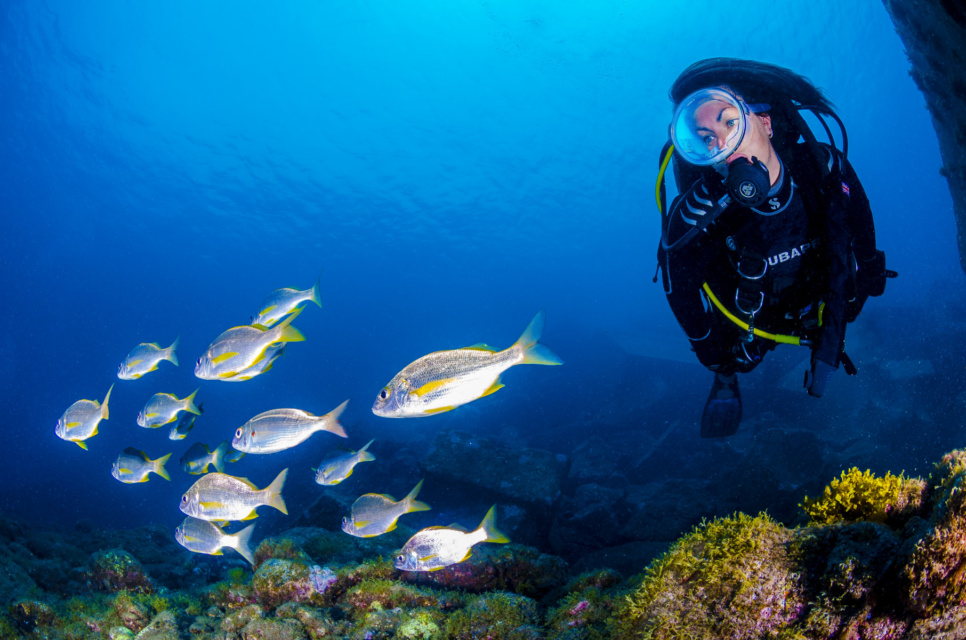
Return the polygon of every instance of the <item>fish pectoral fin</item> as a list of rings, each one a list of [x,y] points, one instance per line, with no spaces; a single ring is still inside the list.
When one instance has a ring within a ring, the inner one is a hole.
[[[238,352],[227,352],[212,358],[211,362],[216,365],[220,364],[238,355]]]
[[[358,529],[361,529],[366,527],[371,524],[371,521],[353,521],[353,525]]]
[[[144,359],[138,359],[133,361],[128,364],[128,367],[132,367],[136,366],[141,363]]]
[[[455,409],[455,406],[445,406],[447,407],[442,407],[431,409],[426,410],[424,413],[428,415],[436,414],[446,412]]]
[[[79,422],[68,422],[70,423],[66,423],[65,428],[69,429],[74,428],[81,425],[83,423]]]
[[[216,501],[212,501],[208,502],[203,502],[199,503],[202,508],[206,510],[210,509],[214,509],[224,507],[224,503]]]
[[[484,397],[494,393],[505,386],[501,381],[499,376],[488,389],[484,391],[481,397]]]
[[[445,378],[443,379],[435,380],[427,383],[414,390],[411,392],[417,396],[421,397],[456,381],[454,378]]]
[[[229,371],[218,374],[217,375],[218,378],[223,379],[231,378],[237,375],[238,371]]]
[[[420,559],[418,560],[423,563],[427,562],[432,559],[438,557],[438,554],[432,554],[427,556],[418,558]]]

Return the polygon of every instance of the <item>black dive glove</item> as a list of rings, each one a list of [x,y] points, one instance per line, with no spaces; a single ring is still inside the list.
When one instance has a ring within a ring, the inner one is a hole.
[[[811,361],[810,369],[805,374],[804,386],[807,390],[809,395],[813,397],[822,397],[825,391],[828,381],[838,368],[814,357],[813,357]]]
[[[682,214],[697,221],[696,227],[703,229],[715,219],[728,205],[730,200],[725,184],[716,176],[705,176],[698,180],[685,195]]]

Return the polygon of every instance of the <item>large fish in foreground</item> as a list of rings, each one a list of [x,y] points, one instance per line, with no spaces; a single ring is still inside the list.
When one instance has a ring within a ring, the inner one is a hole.
[[[394,566],[398,569],[408,571],[434,571],[467,560],[471,555],[471,548],[481,542],[508,543],[509,539],[496,527],[495,504],[487,513],[479,527],[470,533],[455,527],[431,527],[421,530],[408,540],[401,552],[394,560]]]
[[[303,442],[316,432],[327,431],[344,438],[348,436],[338,419],[348,403],[347,400],[336,408],[323,416],[317,416],[299,409],[276,409],[261,413],[250,420],[236,430],[232,443],[233,448],[246,453],[259,454],[269,454],[291,448]]]
[[[271,358],[270,348],[277,344],[305,340],[304,335],[290,323],[302,312],[297,310],[275,326],[267,329],[260,326],[242,326],[229,329],[218,336],[196,363],[195,376],[207,380],[224,380],[251,371],[267,358]]]
[[[266,489],[259,489],[247,479],[216,472],[205,475],[195,482],[182,497],[180,508],[186,515],[209,521],[234,521],[251,519],[257,517],[256,507],[264,505],[270,506],[287,515],[287,508],[281,494],[289,469],[284,469]]]
[[[563,362],[549,349],[538,342],[542,334],[545,321],[545,311],[540,311],[532,320],[523,334],[510,348],[498,351],[483,345],[454,350],[440,351],[423,356],[400,371],[379,393],[372,407],[373,414],[389,418],[422,417],[444,412],[495,392],[503,387],[500,376],[506,369],[519,364],[559,365]]]
[[[113,385],[109,389],[102,403],[95,400],[82,399],[75,402],[66,410],[55,426],[55,434],[62,439],[74,442],[87,451],[87,446],[84,441],[97,434],[97,427],[100,421],[109,418],[108,403]]]
[[[162,361],[167,360],[178,366],[179,362],[175,352],[179,342],[179,337],[168,348],[162,348],[156,343],[141,343],[135,347],[118,367],[118,377],[123,380],[131,380],[140,378],[147,373],[158,369],[158,364]]]

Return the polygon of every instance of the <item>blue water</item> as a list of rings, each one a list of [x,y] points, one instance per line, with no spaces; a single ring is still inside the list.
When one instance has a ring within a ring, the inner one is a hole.
[[[353,449],[375,436],[383,458],[404,447],[421,456],[441,429],[461,428],[513,446],[536,446],[567,454],[582,437],[598,435],[622,447],[635,432],[656,438],[675,420],[697,440],[697,419],[711,379],[691,355],[653,277],[659,224],[653,197],[657,155],[665,139],[670,111],[667,89],[683,68],[700,58],[722,55],[764,60],[796,69],[827,91],[849,128],[851,158],[872,200],[880,243],[901,275],[884,298],[870,302],[861,322],[891,309],[910,319],[934,310],[948,292],[962,291],[951,205],[932,124],[893,26],[879,2],[796,1],[780,12],[758,3],[678,3],[523,0],[423,2],[144,2],[9,0],[0,9],[0,289],[4,311],[0,347],[0,512],[35,521],[129,526],[180,523],[179,497],[193,480],[175,462],[195,439],[214,446],[259,411],[291,405],[321,415],[351,397],[344,419]],[[517,367],[504,375],[505,389],[458,411],[421,420],[380,420],[369,409],[378,391],[402,366],[431,351],[485,342],[501,349],[513,342],[540,308],[548,313],[544,342],[565,360],[564,367]],[[192,364],[221,330],[246,322],[264,297],[278,287],[309,288],[321,270],[323,308],[308,307],[296,323],[306,336],[267,375],[239,384],[199,381]],[[319,491],[310,471],[338,439],[320,433],[294,451],[245,459],[229,470],[264,487],[283,466],[291,468],[289,510],[304,509]],[[186,395],[197,388],[207,410],[189,439],[171,444],[166,429],[142,430],[134,418],[153,392]],[[102,397],[113,383],[109,417],[85,451],[54,436],[54,424],[71,402]],[[128,445],[156,456],[172,451],[172,479],[125,486],[110,477],[111,461]],[[180,362],[131,383],[115,378],[118,363],[140,341],[168,344],[180,335]],[[855,387],[839,374],[827,400],[803,396],[767,408],[779,423],[820,406],[829,422]],[[924,337],[879,323],[875,339],[907,355]],[[573,424],[573,441],[544,437],[560,424]],[[960,445],[952,435],[932,444],[940,452]],[[932,461],[920,455],[903,466],[914,471]]]

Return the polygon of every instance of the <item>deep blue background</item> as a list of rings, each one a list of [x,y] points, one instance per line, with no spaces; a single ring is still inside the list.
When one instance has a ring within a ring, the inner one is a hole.
[[[289,405],[320,414],[351,398],[344,420],[354,448],[377,436],[384,451],[400,446],[423,452],[439,429],[461,428],[531,446],[564,447],[528,437],[551,423],[571,422],[606,439],[615,420],[647,426],[655,378],[678,393],[684,428],[694,430],[710,377],[691,357],[658,286],[651,283],[659,226],[653,197],[656,162],[671,112],[666,90],[682,69],[699,58],[723,55],[759,59],[791,67],[827,90],[850,130],[850,156],[873,202],[880,244],[902,276],[865,315],[894,307],[910,318],[943,302],[939,293],[962,290],[952,214],[934,131],[888,16],[876,1],[764,3],[593,1],[520,0],[424,2],[144,2],[8,0],[0,8],[0,290],[4,308],[0,348],[0,511],[33,520],[71,523],[82,517],[110,526],[180,522],[177,500],[192,480],[175,462],[195,438],[214,446],[254,414]],[[381,421],[368,410],[378,390],[404,365],[430,351],[485,342],[501,348],[511,344],[541,307],[548,312],[544,341],[566,361],[563,367],[520,367],[505,374],[506,389],[456,412],[421,420]],[[203,382],[192,377],[193,362],[220,331],[246,321],[273,288],[311,286],[322,269],[323,309],[309,307],[296,322],[309,339],[293,346],[270,374],[246,383]],[[304,508],[316,488],[311,469],[337,439],[321,433],[297,450],[244,460],[231,470],[263,487],[285,466],[291,467],[292,509]],[[197,387],[207,410],[190,439],[171,445],[166,430],[148,431],[135,425],[136,413],[157,390],[185,396]],[[54,423],[79,398],[102,399],[112,382],[111,416],[85,451],[54,436]],[[125,486],[110,477],[111,461],[128,445],[156,456],[172,451],[172,480]],[[166,344],[181,335],[181,362],[134,382],[116,380],[116,366],[139,341]],[[613,354],[649,356],[654,377],[617,388]],[[876,338],[907,347],[923,337],[885,330]],[[850,381],[838,376],[829,403],[850,393]],[[817,402],[802,395],[792,410]],[[906,471],[928,462],[912,458]]]

